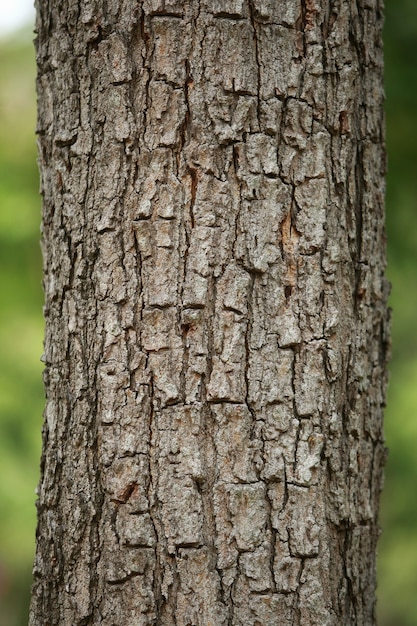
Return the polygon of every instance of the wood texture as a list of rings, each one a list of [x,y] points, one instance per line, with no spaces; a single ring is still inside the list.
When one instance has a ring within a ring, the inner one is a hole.
[[[37,27],[39,156],[42,184],[45,309],[45,382],[47,398],[38,515],[38,535],[30,626],[273,626],[372,626],[374,622],[377,515],[385,452],[382,431],[387,341],[384,220],[384,175],[381,0],[96,0],[37,1]]]

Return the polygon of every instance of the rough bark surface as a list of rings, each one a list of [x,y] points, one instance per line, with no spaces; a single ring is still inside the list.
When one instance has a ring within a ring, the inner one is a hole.
[[[31,626],[153,626],[371,626],[374,622],[377,515],[385,450],[382,433],[387,337],[384,224],[384,161],[382,107],[381,0],[67,0],[57,3],[38,0],[37,28],[39,153],[43,198],[43,239],[46,301],[45,380],[47,399],[38,516],[38,539],[30,622]]]

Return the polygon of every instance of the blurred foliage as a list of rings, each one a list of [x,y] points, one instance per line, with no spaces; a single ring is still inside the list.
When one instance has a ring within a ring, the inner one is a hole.
[[[415,331],[417,319],[417,178],[415,171],[417,164],[417,8],[416,0],[386,0],[385,29],[385,77],[388,165],[387,188],[388,276],[392,284],[391,305],[393,309],[391,373],[385,417],[385,435],[390,452],[386,469],[385,489],[382,495],[380,521],[383,531],[379,546],[378,589],[378,614],[380,626],[415,626],[417,621],[417,499],[414,492],[417,482],[417,456],[415,451],[417,442],[417,335]]]
[[[35,126],[35,98],[34,91],[35,63],[30,31],[20,33],[12,39],[0,42],[0,341],[1,349],[0,372],[0,507],[0,626],[20,626],[26,624],[34,547],[35,517],[35,490],[38,479],[43,399],[40,356],[42,352],[43,323],[42,318],[41,261],[39,245],[40,200],[38,193],[38,179],[34,130]]]
[[[0,361],[0,472],[3,478],[0,484],[0,626],[21,626],[26,625],[35,532],[35,489],[38,477],[43,399],[40,356],[42,352],[42,323],[41,261],[39,247],[40,206],[34,130],[35,126],[34,57],[31,32],[23,32],[0,42],[0,339],[2,357]],[[414,172],[417,162],[417,5],[416,0],[386,0],[385,46],[387,139],[389,170],[387,180],[388,275],[393,285],[391,304],[394,310],[392,334],[393,352],[385,431],[390,453],[381,508],[382,535],[379,548],[378,611],[380,626],[415,626],[417,622],[417,501],[414,490],[417,480],[417,457],[415,453],[417,438],[417,334],[414,330],[417,316],[417,177]]]

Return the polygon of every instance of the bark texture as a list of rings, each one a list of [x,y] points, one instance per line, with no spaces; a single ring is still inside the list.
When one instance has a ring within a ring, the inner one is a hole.
[[[384,224],[384,177],[381,0],[67,0],[57,3],[37,0],[38,113],[39,153],[43,198],[43,239],[46,301],[45,380],[47,399],[38,516],[38,539],[30,622],[31,626],[273,626],[372,626],[374,620],[377,513],[385,451],[382,432],[387,334]]]

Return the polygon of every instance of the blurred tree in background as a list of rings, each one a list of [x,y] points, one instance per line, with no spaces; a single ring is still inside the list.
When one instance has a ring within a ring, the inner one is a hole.
[[[0,428],[0,622],[0,626],[25,626],[27,622],[35,528],[35,488],[38,481],[43,400],[41,374],[42,332],[41,258],[39,248],[40,201],[38,194],[35,137],[34,51],[30,29],[0,41]],[[417,317],[417,176],[414,170],[417,166],[417,3],[413,0],[386,0],[385,57],[386,68],[388,173],[387,187],[388,275],[393,284],[391,303],[393,310],[393,352],[385,431],[390,454],[386,472],[386,485],[382,500],[381,523],[384,531],[380,541],[378,602],[380,626],[415,626],[417,622],[417,500],[414,489],[417,482],[417,457],[415,450],[417,439],[417,335],[415,328]]]

